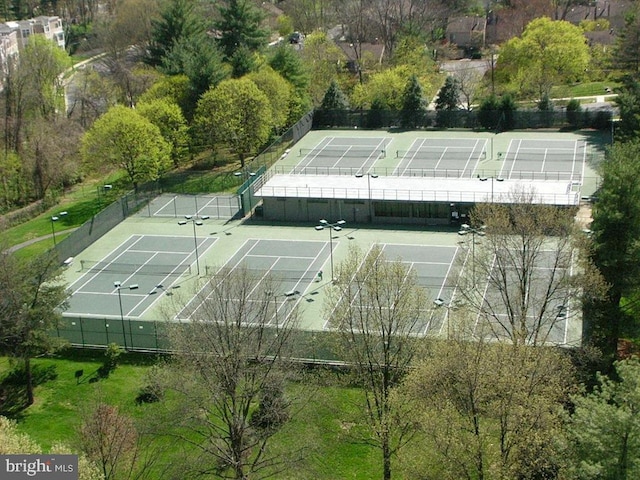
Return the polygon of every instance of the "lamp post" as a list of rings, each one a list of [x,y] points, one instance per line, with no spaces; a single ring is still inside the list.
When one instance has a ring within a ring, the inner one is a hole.
[[[485,236],[485,230],[486,226],[484,225],[476,228],[468,224],[462,224],[460,229],[458,233],[460,235],[465,235],[470,233],[472,236],[472,276],[473,282],[474,288],[476,284],[475,259],[475,236]]]
[[[196,230],[196,226],[203,226],[203,220],[209,219],[209,216],[185,215],[185,219],[178,222],[180,226],[186,225],[190,221],[192,222],[193,226],[194,245],[195,249],[195,255],[197,270],[197,274],[199,277],[200,273],[199,263],[198,244]]]
[[[328,222],[326,219],[319,220],[320,225],[316,225],[315,229],[319,231],[328,228],[329,233],[330,247],[330,257],[331,275],[331,279],[333,283],[335,281],[334,272],[333,252],[332,243],[333,234],[332,236],[332,230],[337,231],[342,231],[342,225],[346,224],[346,220],[338,220],[337,222],[333,223]]]
[[[51,218],[52,238],[53,236],[54,249],[57,245],[55,233],[55,222],[57,222],[60,218],[61,217],[68,215],[68,211],[62,211],[56,216],[52,216]]]
[[[494,199],[494,180],[498,182],[503,182],[504,178],[500,177],[490,176],[478,176],[478,179],[483,182],[488,181],[486,180],[491,179],[491,203],[493,203]]]
[[[371,192],[371,178],[378,178],[377,174],[368,173],[364,174],[362,173],[358,173],[354,176],[357,178],[362,178],[365,174],[367,177],[368,196],[369,212],[369,222],[372,223],[373,219],[372,197]]]
[[[133,290],[138,289],[138,285],[136,284],[129,285],[128,287],[123,287],[120,281],[114,281],[114,287],[116,288],[118,295],[120,314],[122,329],[124,344],[125,351],[128,351],[128,347],[127,343],[126,334],[124,323],[124,318],[122,302],[121,293],[121,288],[128,288],[129,290]],[[129,322],[129,332],[131,338],[132,336],[131,325]]]

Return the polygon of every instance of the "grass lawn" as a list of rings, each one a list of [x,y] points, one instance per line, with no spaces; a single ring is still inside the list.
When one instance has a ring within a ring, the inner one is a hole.
[[[589,96],[599,96],[608,94],[605,89],[610,88],[613,92],[620,85],[615,82],[587,82],[568,86],[557,86],[552,88],[550,98],[571,98]]]
[[[273,439],[272,448],[277,451],[288,452],[303,447],[303,458],[300,463],[277,478],[290,480],[325,479],[368,479],[381,477],[381,456],[379,450],[360,441],[352,434],[363,413],[361,392],[353,387],[326,386],[330,379],[318,387],[314,382],[292,384],[291,389],[292,397],[296,398],[293,417]],[[155,357],[149,356],[123,355],[124,359],[108,379],[90,383],[88,379],[94,376],[103,359],[102,351],[81,351],[73,350],[68,355],[57,358],[43,358],[34,360],[32,364],[44,367],[54,364],[58,375],[56,379],[37,387],[35,404],[30,407],[18,418],[20,431],[26,433],[47,450],[55,442],[61,441],[77,449],[76,430],[83,414],[99,401],[118,406],[121,411],[141,420],[147,414],[153,412],[154,405],[136,406],[134,399],[145,382],[145,375]],[[9,362],[3,357],[0,361],[0,377],[9,370]],[[76,382],[75,373],[79,370],[84,370],[80,383]]]

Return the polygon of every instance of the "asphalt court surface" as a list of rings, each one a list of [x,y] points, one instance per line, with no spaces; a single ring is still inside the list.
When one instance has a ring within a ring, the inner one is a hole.
[[[372,168],[378,159],[388,154],[386,147],[391,141],[391,137],[368,137],[364,138],[354,137],[326,137],[310,150],[299,150],[303,157],[295,167],[295,171],[302,174],[339,174],[343,170],[354,171],[354,173],[366,173]]]
[[[538,329],[548,335],[551,342],[558,344],[566,344],[571,316],[575,313],[569,298],[569,293],[562,284],[563,280],[571,266],[572,261],[569,255],[558,257],[557,252],[549,250],[536,257],[536,264],[530,272],[529,283],[527,307],[527,324],[531,332]],[[479,282],[478,286],[483,296],[483,303],[482,308],[477,317],[476,324],[480,321],[481,316],[488,319],[491,324],[492,337],[497,335],[506,337],[510,328],[503,293],[497,288],[491,288],[492,283],[485,278],[485,282]],[[497,285],[507,285],[507,297],[511,299],[511,303],[517,318],[521,295],[520,290],[522,270],[514,268],[501,269],[493,268],[491,275],[500,276],[503,272],[507,277],[506,281],[498,280]],[[467,261],[472,262],[471,258],[467,256]],[[467,269],[472,267],[467,263]],[[548,310],[542,311],[542,306]]]
[[[81,315],[86,316],[112,317],[139,318],[166,291],[182,276],[195,269],[195,241],[193,236],[180,237],[155,235],[133,235],[93,266],[84,261],[89,270],[69,287],[72,294],[68,302],[68,308],[64,311],[65,316]],[[217,238],[197,238],[199,255],[205,254],[216,242]],[[120,298],[114,282],[121,282]],[[120,310],[119,299],[122,303],[122,314]]]
[[[505,178],[513,178],[518,171],[518,178],[522,178],[522,172],[531,172],[531,179],[546,179],[548,173],[557,174],[559,179],[579,182],[583,180],[586,161],[588,154],[588,147],[585,141],[547,139],[543,140],[521,139],[511,139],[507,150],[502,156],[504,161],[501,176]]]
[[[240,210],[240,201],[238,195],[185,195],[163,194],[151,201],[148,207],[141,210],[139,214],[144,216],[165,217],[163,218],[191,216],[207,216],[213,218],[233,218]]]
[[[455,287],[455,280],[452,276],[455,259],[459,247],[451,246],[427,245],[395,244],[380,244],[387,261],[400,261],[408,266],[416,273],[418,285],[426,289],[428,297],[428,302],[425,309],[417,321],[414,334],[436,334],[441,331],[445,317],[442,310],[433,308],[435,299],[441,299],[448,304],[452,297]],[[325,323],[325,328],[330,328],[329,324]],[[336,308],[340,308],[339,304]]]
[[[424,171],[434,170],[434,174],[440,171],[447,171],[452,170],[456,172],[455,176],[462,178],[470,176],[476,170],[478,163],[486,157],[487,139],[456,139],[423,138],[414,140],[408,151],[396,150],[396,157],[401,160],[393,174],[403,176],[423,175]]]
[[[324,136],[315,141],[312,148],[297,150],[303,158],[294,165],[290,173],[309,175],[340,175],[373,174],[381,176],[395,176],[469,178],[491,176],[495,178],[526,180],[551,180],[572,182],[578,184],[584,180],[586,164],[592,153],[588,143],[584,139],[543,137],[535,138],[503,137],[499,136],[464,138],[413,135],[404,138],[370,136],[362,137],[348,136],[340,137]]]
[[[326,267],[326,263],[330,259],[329,242],[317,241],[248,239],[238,250],[224,266],[229,269],[245,268],[256,273],[257,282],[253,290],[257,296],[255,301],[263,301],[264,288],[260,288],[260,284],[267,274],[273,279],[278,290],[270,293],[277,309],[268,324],[275,324],[276,320],[281,323],[287,319],[282,314],[278,316],[280,311],[288,311],[292,301],[297,302],[316,284],[322,279],[317,274]],[[188,320],[197,316],[201,306],[209,297],[207,284],[178,314],[176,318],[182,320]],[[334,250],[339,245],[339,241],[332,242]],[[327,271],[327,277],[331,276]],[[289,304],[286,309],[285,303]]]

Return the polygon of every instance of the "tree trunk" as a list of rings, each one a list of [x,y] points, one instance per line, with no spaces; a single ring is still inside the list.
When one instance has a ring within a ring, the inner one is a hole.
[[[32,371],[30,362],[30,358],[28,356],[24,358],[24,364],[26,383],[27,405],[31,405],[34,403],[33,380],[32,375]]]
[[[389,435],[388,430],[385,425],[385,431],[383,432],[382,439],[383,466],[383,480],[391,480],[391,453]]]

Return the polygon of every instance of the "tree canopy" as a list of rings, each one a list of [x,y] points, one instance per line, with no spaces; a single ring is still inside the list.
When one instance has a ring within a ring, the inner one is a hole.
[[[243,167],[245,158],[249,155],[256,152],[267,140],[271,131],[273,117],[269,100],[265,94],[248,78],[226,80],[204,94],[198,103],[196,114],[196,122],[203,133],[211,140],[226,145],[237,155]]]
[[[552,86],[582,79],[589,65],[590,55],[588,45],[581,29],[565,21],[554,21],[545,17],[534,19],[529,23],[520,37],[513,38],[506,43],[501,50],[498,62],[498,71],[501,77],[518,92],[524,94],[533,94],[541,98],[545,95],[549,95]]]
[[[84,161],[95,169],[106,163],[125,170],[134,188],[141,182],[157,180],[171,165],[171,145],[166,142],[159,128],[134,110],[123,106],[115,106],[96,121],[83,137],[81,150]]]

